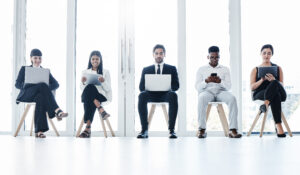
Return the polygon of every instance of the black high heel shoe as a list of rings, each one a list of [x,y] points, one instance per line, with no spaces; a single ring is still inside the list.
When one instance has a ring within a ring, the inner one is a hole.
[[[260,109],[261,113],[265,113],[267,110],[266,105],[264,104],[262,104],[259,109]]]
[[[286,134],[285,133],[281,134],[278,134],[278,132],[276,127],[275,125],[275,129],[277,136],[277,137],[282,138],[286,137]]]

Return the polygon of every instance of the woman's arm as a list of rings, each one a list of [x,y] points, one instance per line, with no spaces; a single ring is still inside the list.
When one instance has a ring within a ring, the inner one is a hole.
[[[265,78],[262,78],[258,81],[256,83],[256,79],[257,71],[256,67],[253,69],[252,69],[250,77],[250,88],[252,91],[256,89],[263,83],[264,79]]]
[[[104,76],[104,82],[102,84],[103,90],[107,91],[105,92],[111,91],[111,81],[109,71],[106,71],[105,75]]]
[[[50,72],[49,81],[49,88],[52,92],[52,90],[56,90],[59,86],[58,82],[57,81],[52,75]]]
[[[279,69],[279,80],[282,85],[283,86],[284,86],[283,79],[283,72],[281,67],[279,66],[278,65]]]
[[[25,71],[25,66],[22,66],[18,74],[17,81],[16,79],[15,87],[18,89],[23,89],[24,85]]]

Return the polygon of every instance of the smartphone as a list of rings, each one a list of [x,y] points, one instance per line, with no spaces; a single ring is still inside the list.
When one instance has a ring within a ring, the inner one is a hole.
[[[211,73],[211,76],[217,76],[217,73]]]

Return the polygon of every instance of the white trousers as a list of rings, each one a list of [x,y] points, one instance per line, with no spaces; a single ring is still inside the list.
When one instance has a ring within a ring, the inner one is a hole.
[[[226,103],[229,109],[229,116],[228,121],[229,119],[229,129],[237,129],[238,131],[238,123],[237,121],[238,111],[236,99],[230,92],[226,91],[222,91],[218,94],[214,94],[210,92],[206,91],[204,91],[198,94],[198,118],[199,130],[202,129],[206,129],[206,113],[207,107],[209,102],[222,102]]]

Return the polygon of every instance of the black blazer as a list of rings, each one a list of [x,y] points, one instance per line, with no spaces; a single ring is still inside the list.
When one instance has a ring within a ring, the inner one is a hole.
[[[24,85],[25,73],[25,67],[27,66],[22,66],[18,74],[17,81],[16,79],[15,87],[18,89],[20,89],[20,92],[17,98],[17,101],[22,101],[22,97],[23,97],[25,93],[35,93],[37,92],[33,92],[30,87],[32,87],[35,85],[33,84],[28,84]],[[51,91],[56,89],[60,86],[59,85],[57,81],[52,75],[50,72],[49,81],[49,87]],[[29,66],[27,67],[33,67],[31,66],[33,65]]]
[[[178,75],[176,67],[171,65],[165,64],[164,63],[162,74],[171,74],[171,90],[173,91],[177,91],[179,88],[179,82]],[[145,67],[142,72],[139,88],[141,92],[144,91],[145,91],[145,74],[155,74],[155,65],[150,65],[152,66]]]

